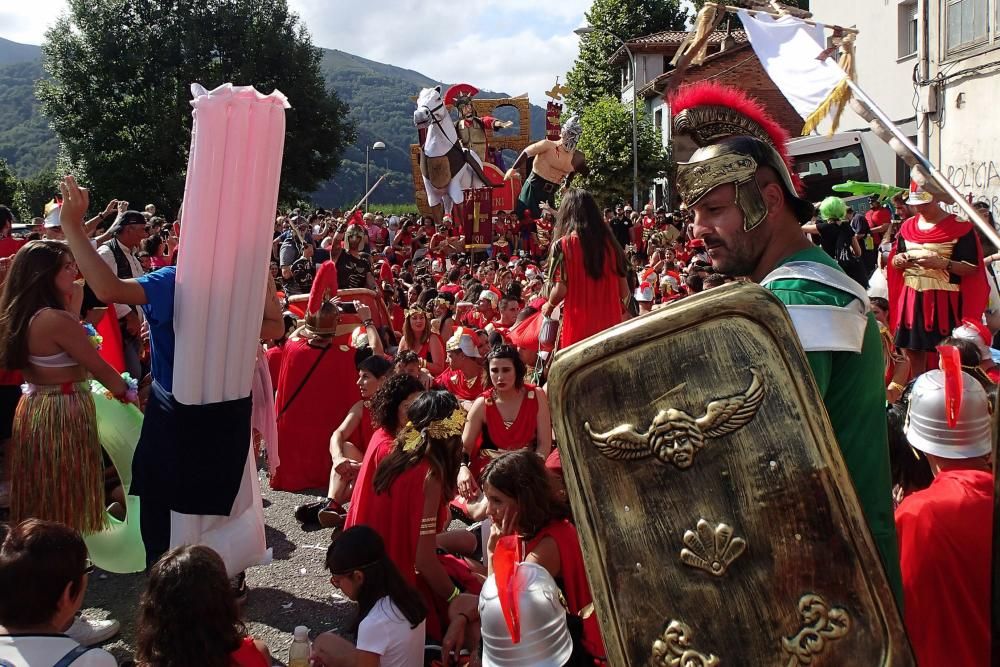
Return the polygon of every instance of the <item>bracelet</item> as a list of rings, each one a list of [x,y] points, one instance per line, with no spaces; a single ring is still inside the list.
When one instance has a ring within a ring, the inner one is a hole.
[[[905,386],[897,382],[893,381],[888,385],[887,390],[892,391],[899,391],[901,392],[905,390]]]
[[[366,328],[370,326],[374,326],[374,324],[373,319],[370,318],[363,321],[362,324],[363,327]]]
[[[452,592],[445,601],[450,604],[454,599],[460,595],[460,589],[455,585]]]

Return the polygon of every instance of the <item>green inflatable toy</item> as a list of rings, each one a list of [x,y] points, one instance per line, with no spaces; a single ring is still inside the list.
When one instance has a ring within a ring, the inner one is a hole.
[[[94,380],[92,386],[100,442],[117,470],[126,495],[126,518],[123,522],[107,514],[108,529],[84,536],[90,559],[98,567],[112,573],[132,573],[142,571],[146,568],[146,554],[140,531],[140,502],[138,497],[128,495],[131,482],[132,461],[142,427],[143,415],[135,405],[122,403],[108,396],[104,387]]]

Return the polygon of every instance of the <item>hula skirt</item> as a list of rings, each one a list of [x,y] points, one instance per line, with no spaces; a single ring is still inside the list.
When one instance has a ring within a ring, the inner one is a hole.
[[[98,437],[95,408],[89,381],[56,385],[24,385],[22,397],[15,413],[11,446],[11,520],[15,524],[29,518],[60,522],[83,533],[100,532],[106,525],[104,501],[104,471],[102,452]]]

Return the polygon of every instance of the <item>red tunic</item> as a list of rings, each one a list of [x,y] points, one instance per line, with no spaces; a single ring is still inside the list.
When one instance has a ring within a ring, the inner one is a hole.
[[[485,412],[485,425],[491,442],[498,448],[504,450],[515,450],[535,445],[537,430],[538,400],[535,393],[536,387],[525,382],[524,387],[525,393],[516,418],[510,426],[506,425],[494,400],[494,389],[490,389],[484,393],[486,407]]]
[[[281,368],[283,347],[282,344],[268,348],[265,352],[269,373],[273,387],[277,387]]]
[[[297,396],[293,396],[322,352],[320,348],[311,347],[306,339],[296,338],[285,343],[277,387],[276,408],[280,464],[270,483],[273,489],[298,492],[310,488],[327,488],[332,462],[329,451],[329,437],[342,422],[350,409],[360,398],[359,390],[353,381],[356,374],[353,351],[349,347],[333,342]]]
[[[375,428],[373,422],[369,405],[369,401],[361,401],[362,407],[360,422],[350,437],[349,441],[356,446],[362,453],[366,452],[369,443],[375,432]]]
[[[269,663],[257,648],[252,637],[244,637],[242,642],[239,648],[231,653],[230,656],[233,667],[268,667]]]
[[[993,475],[984,471],[942,471],[926,489],[914,493],[905,498],[895,512],[904,595],[904,619],[918,665],[988,665],[990,654],[990,589],[993,507]]]
[[[424,483],[429,467],[426,461],[422,461],[400,474],[385,493],[375,493],[374,480],[379,463],[392,451],[395,440],[386,430],[380,428],[371,439],[352,493],[351,504],[345,523],[345,529],[355,525],[367,525],[376,531],[384,540],[387,552],[405,580],[413,586],[417,580],[415,565],[423,507]],[[441,530],[447,525],[448,513],[446,504],[441,502],[437,528]]]
[[[564,348],[622,322],[622,305],[619,293],[619,277],[615,271],[615,257],[609,242],[605,255],[603,275],[597,279],[591,278],[585,269],[583,251],[579,237],[573,234],[560,239],[564,265],[562,276],[556,276],[557,280],[565,278],[567,293],[562,309],[562,327],[560,347]]]
[[[567,520],[557,520],[549,524],[535,535],[526,545],[527,552],[532,552],[545,537],[550,537],[555,541],[559,551],[560,571],[556,581],[565,597],[570,613],[578,615],[592,600],[577,532],[574,526]],[[596,614],[591,614],[583,623],[583,644],[592,657],[602,658],[606,655]]]
[[[887,264],[887,277],[891,315],[890,328],[895,333],[901,325],[909,329],[916,329],[928,332],[937,332],[938,338],[949,335],[953,327],[963,319],[980,320],[987,305],[989,294],[989,289],[982,260],[982,251],[977,237],[973,234],[976,245],[976,271],[960,279],[959,291],[931,289],[920,292],[905,285],[903,272],[893,266],[892,262],[899,247],[899,238],[906,244],[944,244],[956,241],[972,231],[972,224],[966,221],[959,221],[953,214],[926,230],[921,230],[918,226],[919,216],[908,218],[902,225]],[[922,321],[916,321],[918,314],[922,316]]]
[[[460,400],[465,400],[469,401],[474,400],[483,394],[486,389],[485,373],[481,373],[474,383],[470,386],[464,373],[459,370],[448,369],[435,378],[435,383],[441,387],[454,395]]]

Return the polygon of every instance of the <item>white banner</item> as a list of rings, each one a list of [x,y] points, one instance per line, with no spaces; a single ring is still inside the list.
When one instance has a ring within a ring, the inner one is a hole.
[[[776,17],[762,12],[752,16],[745,10],[739,10],[738,14],[743,24],[752,47],[767,74],[802,118],[806,119],[819,107],[831,92],[847,75],[831,57],[821,60],[816,59],[826,48],[824,26],[807,24],[791,16]],[[823,124],[829,124],[829,117]]]

